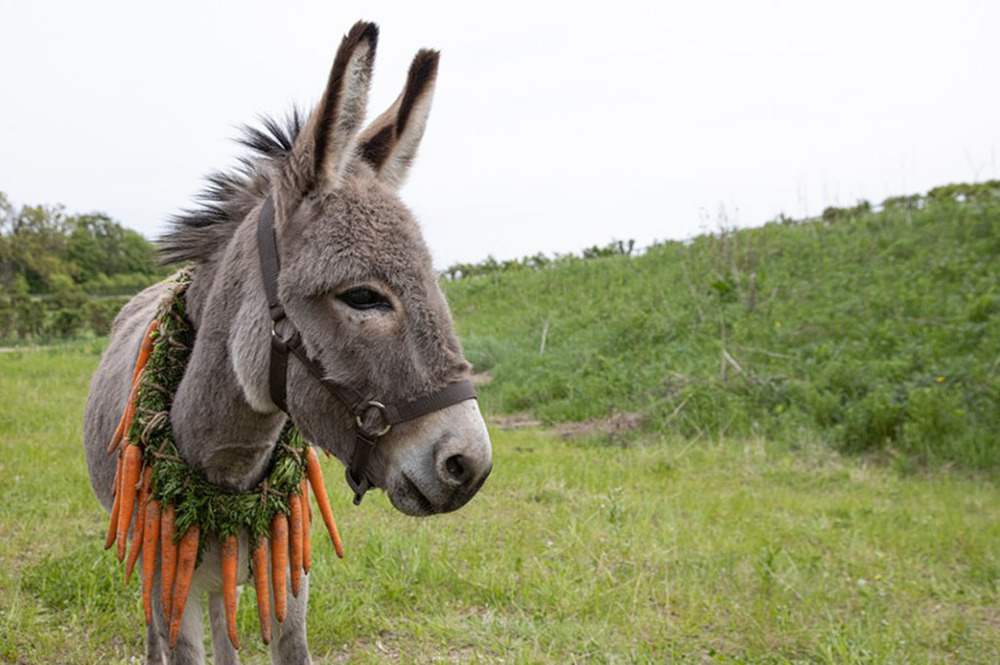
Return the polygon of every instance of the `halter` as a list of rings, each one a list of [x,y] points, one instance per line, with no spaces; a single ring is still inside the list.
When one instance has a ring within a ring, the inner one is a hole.
[[[449,384],[437,391],[417,399],[399,404],[387,404],[362,394],[350,386],[333,381],[318,362],[309,357],[298,330],[288,317],[277,296],[277,283],[280,267],[273,225],[274,206],[272,197],[267,196],[258,218],[257,237],[263,282],[271,320],[271,338],[269,380],[270,395],[275,404],[287,414],[287,376],[288,354],[292,353],[319,382],[335,397],[344,404],[355,418],[355,447],[345,475],[347,483],[355,493],[354,504],[358,505],[372,485],[367,475],[367,466],[371,453],[381,437],[388,433],[394,425],[422,416],[475,397],[475,391],[470,381],[463,379]],[[279,336],[276,325],[284,319],[290,331],[287,337]]]

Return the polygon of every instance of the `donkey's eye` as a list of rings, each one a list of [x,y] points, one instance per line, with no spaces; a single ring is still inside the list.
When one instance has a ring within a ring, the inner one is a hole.
[[[392,306],[391,302],[382,294],[372,289],[364,287],[359,287],[347,291],[339,295],[338,298],[352,308],[360,310],[376,309],[391,310]]]

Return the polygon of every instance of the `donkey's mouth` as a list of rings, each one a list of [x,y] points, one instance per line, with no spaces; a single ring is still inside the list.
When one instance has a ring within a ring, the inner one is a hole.
[[[440,494],[438,501],[432,500],[416,481],[405,473],[400,474],[401,481],[394,484],[393,491],[387,491],[391,504],[405,514],[416,516],[424,516],[452,512],[462,507],[475,495],[485,482],[492,469],[492,464],[489,470],[469,486],[457,488],[449,492]]]
[[[428,515],[440,512],[440,508],[436,509],[435,505],[411,478],[403,472],[402,477],[404,482],[403,487],[403,491],[398,494],[404,495],[397,498],[394,493],[390,493],[390,500],[396,508],[407,514],[416,515]],[[416,510],[410,505],[411,501],[416,504]]]

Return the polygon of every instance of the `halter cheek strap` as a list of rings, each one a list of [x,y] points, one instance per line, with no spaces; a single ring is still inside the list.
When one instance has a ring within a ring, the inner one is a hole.
[[[287,315],[277,295],[277,281],[280,269],[273,224],[274,216],[273,197],[267,196],[258,218],[257,239],[263,283],[271,321],[269,388],[272,401],[287,414],[287,372],[289,353],[295,356],[312,375],[332,394],[347,407],[355,419],[355,446],[346,473],[346,481],[355,493],[354,502],[357,506],[371,486],[367,473],[368,461],[380,438],[389,432],[394,425],[437,411],[466,400],[476,398],[472,383],[465,379],[448,384],[439,390],[415,400],[398,404],[386,404],[362,394],[349,385],[339,383],[330,379],[319,362],[309,357],[298,330]],[[277,328],[280,321],[285,321],[282,327],[289,331],[286,337],[279,335]]]

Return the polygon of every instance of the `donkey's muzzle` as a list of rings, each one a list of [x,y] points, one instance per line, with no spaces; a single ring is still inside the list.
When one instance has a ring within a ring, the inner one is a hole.
[[[467,445],[458,449],[455,445],[443,444],[435,452],[435,464],[436,478],[445,500],[435,507],[434,512],[448,512],[458,509],[470,500],[481,488],[492,471],[492,458],[490,448],[480,445]]]

